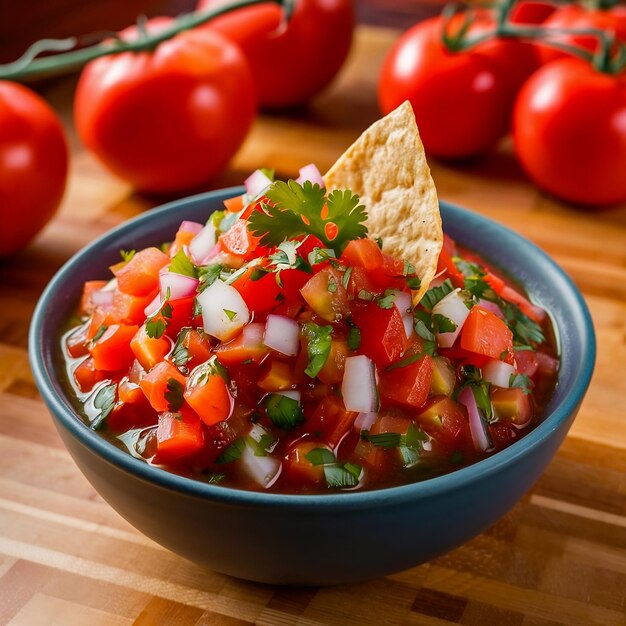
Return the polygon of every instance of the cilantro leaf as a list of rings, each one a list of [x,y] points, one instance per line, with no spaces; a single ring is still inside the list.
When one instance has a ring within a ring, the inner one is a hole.
[[[330,464],[334,463],[336,459],[334,454],[330,450],[326,448],[315,448],[306,453],[305,457],[312,465],[316,466]]]
[[[151,338],[158,338],[162,337],[171,320],[173,313],[173,308],[166,298],[159,310],[146,321],[146,334]]]
[[[200,283],[198,287],[198,291],[201,292],[208,287],[213,284],[216,280],[220,278],[222,272],[225,268],[225,266],[218,264],[209,264],[211,265],[202,266],[197,269],[198,276]]]
[[[106,331],[108,327],[106,325],[102,324],[98,329],[95,334],[90,340],[91,344],[95,344],[102,336]]]
[[[420,302],[426,309],[431,310],[437,303],[454,290],[453,286],[450,279],[446,279],[440,286],[434,287],[426,291]]]
[[[328,487],[337,487],[335,488],[352,487],[358,485],[362,473],[362,469],[359,465],[348,462],[341,464],[336,464],[324,465],[324,473],[326,481]]]
[[[184,252],[183,250],[179,250],[172,260],[169,267],[169,271],[175,273],[195,278],[197,277],[197,272],[195,267],[191,261]]]
[[[347,345],[350,350],[356,350],[359,348],[361,340],[361,330],[352,322],[351,318],[347,318],[346,322],[349,328],[347,338]]]
[[[298,401],[294,399],[278,393],[270,393],[265,400],[265,405],[268,416],[274,425],[284,429],[289,430],[302,423],[304,419],[300,405]]]
[[[222,464],[229,463],[236,460],[240,459],[242,453],[245,447],[245,441],[243,437],[240,437],[223,450],[216,460],[216,464]]]
[[[184,327],[180,331],[175,345],[170,358],[173,364],[179,367],[185,366],[192,358],[187,348],[183,345],[187,334],[193,329],[190,327]]]
[[[129,251],[121,250],[120,249],[120,254],[124,262],[127,263],[135,256],[136,252],[134,249]]]
[[[340,254],[350,240],[365,237],[368,229],[364,224],[367,218],[365,207],[359,204],[359,197],[348,190],[333,190],[326,198],[326,190],[306,180],[302,185],[293,180],[286,182],[276,181],[267,190],[265,194],[272,204],[261,203],[262,210],[253,212],[248,219],[248,228],[252,234],[260,238],[261,245],[272,246],[301,235],[314,234],[329,248]],[[337,228],[326,228],[332,224]]]
[[[394,432],[388,432],[371,435],[369,432],[362,432],[361,438],[370,442],[375,446],[387,449],[400,446],[402,439],[402,435]]]
[[[516,343],[524,344],[535,343],[544,343],[545,337],[540,326],[523,313],[518,307],[506,301],[502,300],[502,309],[507,323],[513,334],[513,338]]]
[[[416,309],[414,312],[414,320],[415,318],[414,326],[416,333],[422,338],[428,341],[435,341],[434,326],[431,315],[427,312],[422,310]]]
[[[114,382],[99,389],[95,396],[93,403],[94,407],[100,411],[90,422],[90,426],[93,430],[97,430],[101,428],[105,422],[106,419],[114,407],[116,400],[117,386]]]
[[[218,484],[222,482],[226,477],[226,475],[224,474],[212,473],[202,480],[207,483],[210,484]]]
[[[174,378],[170,377],[167,381],[166,386],[166,390],[164,394],[164,397],[168,404],[168,410],[175,412],[181,408],[184,402],[183,392],[184,388],[181,382]]]
[[[457,325],[454,321],[447,317],[441,314],[433,314],[433,322],[437,329],[439,333],[453,332],[457,329]]]
[[[509,382],[509,386],[512,388],[521,388],[524,395],[529,395],[534,384],[530,378],[527,374],[511,374]]]
[[[377,299],[376,302],[380,308],[387,309],[391,309],[394,305],[394,303],[397,297],[397,293],[392,290],[388,289],[384,292],[383,296]]]
[[[305,372],[309,377],[314,378],[317,376],[329,357],[332,343],[331,336],[332,330],[332,326],[320,326],[312,322],[304,324],[304,333],[307,339],[308,364]]]
[[[348,290],[350,279],[353,269],[352,267],[348,267],[344,274],[342,278],[342,284],[345,290]]]

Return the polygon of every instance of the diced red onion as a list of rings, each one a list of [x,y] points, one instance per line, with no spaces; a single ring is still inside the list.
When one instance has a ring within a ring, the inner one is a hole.
[[[210,335],[224,341],[234,338],[250,320],[250,312],[245,302],[238,291],[233,287],[224,283],[218,279],[196,297],[202,309],[203,323],[204,330]]]
[[[378,396],[376,387],[375,370],[374,363],[366,356],[361,355],[346,358],[345,363],[344,375],[342,383],[342,393],[345,408],[349,411],[364,412],[372,412],[377,410],[378,406]]]
[[[185,220],[180,224],[179,230],[185,232],[191,232],[197,234],[205,227],[201,223]]]
[[[189,251],[192,257],[192,261],[197,265],[200,265],[208,255],[211,250],[216,246],[217,239],[215,226],[213,224],[212,220],[210,220],[207,225],[202,228],[197,235],[193,238],[189,244]]]
[[[261,487],[268,488],[275,482],[279,475],[281,470],[281,461],[272,456],[257,456],[249,443],[246,441],[239,460],[239,466],[243,472]]]
[[[356,418],[354,424],[354,428],[357,433],[363,430],[369,430],[375,422],[377,418],[377,412],[360,412]]]
[[[470,387],[465,387],[459,394],[457,399],[459,403],[466,407],[468,413],[470,430],[473,443],[477,451],[483,452],[489,450],[492,444],[487,433],[487,427],[480,415],[473,392]]]
[[[161,305],[161,297],[159,292],[145,308],[144,311],[144,315],[147,317],[152,317],[159,309]]]
[[[493,302],[483,299],[479,299],[478,305],[482,308],[492,313],[501,319],[504,319],[504,315],[502,311],[498,305]]]
[[[460,333],[465,322],[469,314],[469,310],[460,294],[460,290],[456,289],[446,296],[435,305],[432,310],[433,314],[439,314],[449,319],[456,324],[456,328],[453,332],[436,333],[437,342],[440,347],[451,347]]]
[[[270,314],[267,317],[263,343],[268,347],[278,352],[287,356],[294,356],[298,354],[300,345],[299,339],[300,331],[298,323],[294,320],[285,316],[280,315]]]
[[[113,304],[114,291],[107,289],[101,289],[91,293],[91,301],[95,306],[108,307]]]
[[[248,195],[255,198],[263,193],[272,183],[271,179],[264,174],[261,170],[257,169],[245,180],[244,184]]]
[[[198,279],[188,276],[169,271],[160,275],[159,279],[160,285],[160,293],[162,299],[168,296],[172,300],[189,297],[195,295],[199,281]]]
[[[515,367],[503,361],[495,359],[491,359],[482,369],[482,376],[484,380],[499,387],[506,388],[510,388],[510,377],[516,373]]]
[[[299,176],[296,180],[296,182],[302,185],[305,181],[309,181],[313,184],[318,184],[321,188],[325,188],[323,178],[319,170],[315,165],[311,163],[305,166],[299,170]]]
[[[254,322],[246,325],[243,329],[242,333],[243,343],[245,348],[256,348],[263,347],[263,337],[265,330],[265,325],[259,322]]]

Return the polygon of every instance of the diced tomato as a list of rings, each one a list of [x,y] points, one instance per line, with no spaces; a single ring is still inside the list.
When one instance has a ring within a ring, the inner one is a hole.
[[[433,370],[433,361],[429,355],[425,355],[416,361],[404,366],[380,372],[378,389],[381,396],[395,403],[417,408],[423,406],[427,399],[430,389]]]
[[[219,239],[219,244],[222,250],[235,256],[247,258],[253,253],[256,247],[256,243],[247,228],[247,222],[243,219],[239,219],[231,226],[229,230],[221,235]]]
[[[228,419],[232,411],[233,401],[225,381],[220,374],[216,372],[212,364],[207,363],[206,366],[200,366],[191,373],[184,394],[185,399],[206,425],[210,426]]]
[[[352,316],[353,323],[361,330],[359,353],[364,354],[374,361],[378,367],[386,367],[401,357],[407,346],[407,340],[401,315],[395,305],[387,309],[382,308],[375,302],[369,302],[362,308],[355,311]]]
[[[179,460],[193,455],[201,450],[204,442],[202,426],[200,421],[195,422],[183,421],[176,413],[166,412],[160,414],[158,419],[157,440],[157,461],[162,462],[167,462]]]
[[[279,391],[291,389],[295,387],[295,374],[293,366],[286,362],[275,359],[271,359],[265,366],[264,372],[257,381],[260,388],[266,391]]]
[[[190,358],[186,365],[190,370],[203,363],[209,359],[211,355],[211,343],[208,335],[194,328],[182,328],[180,333],[184,333],[181,344],[187,351]]]
[[[191,325],[194,306],[195,296],[188,297],[168,301],[172,311],[171,316],[166,327],[165,334],[172,339],[176,338],[182,328]]]
[[[450,450],[456,449],[461,450],[472,449],[468,418],[459,404],[447,396],[436,396],[427,403],[417,418],[424,431]]]
[[[118,385],[118,397],[121,403],[138,403],[146,399],[138,383],[132,383],[126,375],[121,380]]]
[[[165,397],[168,392],[168,383],[171,387],[170,379],[177,381],[184,389],[186,382],[186,378],[179,371],[179,370],[167,361],[161,361],[150,370],[142,379],[139,384],[144,394],[155,411],[159,412],[171,410],[170,401]]]
[[[534,350],[515,350],[514,352],[517,371],[521,374],[525,374],[532,377],[537,372],[538,364],[536,354]]]
[[[96,307],[91,317],[87,333],[87,339],[92,340],[96,335],[100,333],[103,326],[106,328],[109,326],[120,322],[120,320],[111,310],[100,307]]]
[[[328,395],[322,399],[311,416],[304,425],[305,430],[313,436],[326,442],[333,450],[350,430],[351,430],[358,413],[345,410],[342,399],[333,395]]]
[[[559,365],[559,360],[541,351],[535,353],[539,373],[543,375],[550,376],[554,375],[558,371]]]
[[[461,347],[458,338],[451,348],[439,348],[438,350],[440,355],[447,358],[458,365],[472,365],[481,368],[489,361],[489,357],[465,350]],[[509,362],[508,358],[505,362]]]
[[[455,287],[463,288],[465,283],[465,279],[462,273],[457,268],[445,246],[441,250],[438,260],[437,273],[446,272],[440,277],[444,279],[449,278]]]
[[[181,250],[185,247],[188,246],[197,234],[197,232],[190,230],[182,229],[182,223],[177,232],[174,240],[168,251],[168,255],[172,258]]]
[[[519,388],[512,388],[506,389],[502,388],[492,389],[491,396],[492,403],[495,413],[501,420],[510,422],[520,427],[526,425],[530,420],[532,416],[532,408],[529,395],[524,394],[523,390]]]
[[[76,328],[67,338],[66,347],[69,355],[75,358],[87,355],[89,352],[87,341],[87,335],[89,328],[89,324],[86,323]]]
[[[74,379],[77,385],[82,392],[90,392],[97,383],[110,378],[110,374],[107,372],[96,368],[92,357],[88,357],[79,364],[74,371]]]
[[[296,238],[302,242],[297,249],[297,254],[306,261],[308,261],[309,254],[316,248],[325,249],[326,245],[318,238],[313,235],[307,235],[307,236]],[[328,261],[323,261],[313,265],[313,270],[316,271],[323,268],[324,266],[328,265]]]
[[[517,306],[524,314],[537,323],[540,324],[546,319],[546,314],[544,310],[534,305],[525,297],[513,288],[508,285],[501,278],[490,272],[484,279],[500,297]]]
[[[476,304],[471,310],[463,326],[460,337],[460,344],[463,349],[498,360],[502,354],[513,356],[513,336],[511,331],[503,321],[494,314]]]
[[[262,273],[260,277],[255,280],[251,279],[259,272],[258,266],[249,268],[231,284],[240,294],[250,310],[260,314],[267,313],[277,306],[280,302],[278,298],[280,292],[280,288],[277,282],[275,273]]]
[[[119,321],[129,324],[142,324],[146,317],[144,310],[153,300],[157,293],[156,289],[145,296],[137,296],[125,293],[119,290],[115,290],[113,298],[112,313]]]
[[[97,339],[90,349],[91,355],[94,361],[94,368],[107,371],[118,371],[130,367],[135,358],[130,345],[131,340],[138,330],[138,326],[134,325],[115,324],[108,327],[101,337]]]
[[[301,441],[291,448],[286,457],[284,466],[287,473],[292,480],[298,484],[321,484],[324,480],[324,472],[323,465],[315,465],[305,457],[311,451],[318,448],[327,448],[323,444],[313,441]]]
[[[382,268],[383,262],[383,255],[376,242],[367,238],[350,241],[344,250],[341,256],[341,260],[354,267],[361,267],[367,270],[376,270]]]
[[[375,472],[377,476],[381,476],[386,468],[390,463],[391,457],[383,447],[373,445],[370,441],[358,440],[354,449],[354,455],[357,461],[362,465]]]
[[[332,339],[330,352],[322,368],[319,372],[317,377],[323,382],[329,385],[333,385],[342,381],[346,358],[351,354],[346,341],[342,339]]]
[[[96,308],[91,299],[93,292],[100,290],[107,284],[107,281],[101,280],[94,280],[92,281],[85,281],[83,288],[83,293],[81,299],[79,310],[79,315],[91,315]]]
[[[275,314],[284,316],[293,319],[297,319],[305,306],[302,300],[298,301],[285,301],[279,304],[273,312]]]
[[[133,402],[122,400],[121,386],[118,386],[119,402],[118,401],[107,418],[107,427],[111,432],[121,433],[133,428],[138,428],[156,425],[158,417],[139,388],[134,388],[138,393],[138,398]]]
[[[325,320],[332,322],[344,319],[349,313],[349,306],[347,293],[342,283],[342,273],[331,267],[328,267],[313,275],[301,289],[301,295],[314,312]]]
[[[299,269],[287,269],[280,272],[280,278],[283,285],[281,290],[285,300],[285,302],[296,301],[302,304],[303,300],[300,291],[302,287],[306,284],[311,277],[311,274]]]
[[[227,210],[234,213],[238,213],[243,210],[244,206],[244,195],[240,195],[232,198],[225,199],[223,202],[226,209]]]
[[[378,290],[382,291],[386,289],[402,289],[406,286],[405,267],[405,261],[387,254],[383,253],[383,262],[381,268],[370,272],[370,278],[375,284]]]
[[[254,322],[245,326],[239,336],[230,342],[221,344],[215,351],[217,358],[223,365],[229,366],[239,364],[247,361],[251,361],[258,364],[269,354],[269,349],[263,344],[264,324]]]
[[[145,325],[139,328],[130,343],[131,349],[137,359],[144,369],[149,370],[159,362],[163,360],[170,351],[172,347],[170,340],[163,336],[158,338],[148,336]]]
[[[354,266],[349,273],[348,288],[348,292],[349,296],[356,300],[360,292],[364,291],[376,295],[380,294],[381,290],[377,283],[372,280],[371,273],[362,267]]]
[[[130,261],[117,271],[116,276],[119,290],[127,294],[138,296],[146,296],[156,291],[159,286],[159,271],[164,267],[170,263],[170,257],[155,247],[150,247],[137,252]]]

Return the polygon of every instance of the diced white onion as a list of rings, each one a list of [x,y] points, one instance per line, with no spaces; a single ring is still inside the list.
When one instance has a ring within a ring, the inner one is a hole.
[[[414,322],[412,314],[410,312],[412,308],[412,299],[410,294],[406,292],[398,290],[394,290],[395,297],[394,304],[398,310],[402,318],[406,336],[408,338],[410,337],[413,331],[413,326]]]
[[[342,393],[345,408],[349,411],[364,412],[372,412],[377,410],[378,398],[375,376],[375,368],[373,362],[366,356],[360,355],[346,358],[345,363],[344,375],[342,383]]]
[[[466,407],[468,413],[470,430],[473,443],[477,451],[483,452],[488,450],[493,446],[487,431],[487,427],[480,415],[473,392],[470,387],[466,387],[458,394],[458,399],[459,403]]]
[[[168,271],[159,275],[160,291],[161,298],[167,297],[169,292],[169,299],[174,300],[195,295],[197,287],[199,283],[198,279],[188,276]]]
[[[499,387],[508,388],[510,387],[510,377],[516,373],[515,367],[501,360],[491,359],[482,369],[482,376],[484,380]]]
[[[325,186],[322,176],[318,168],[312,163],[305,166],[299,170],[299,176],[296,180],[296,182],[302,185],[305,181],[309,181],[313,184],[318,184],[322,189],[326,187]]]
[[[249,433],[248,434],[252,439],[258,443],[262,442],[261,441],[263,436],[267,435],[269,433],[263,427],[258,424],[253,424]]]
[[[250,478],[261,487],[268,488],[275,482],[281,470],[281,461],[271,456],[257,456],[249,443],[246,441],[239,460],[239,468]]]
[[[107,289],[102,289],[92,292],[90,296],[92,304],[96,306],[106,307],[110,307],[113,303],[114,291]]]
[[[192,261],[197,265],[201,265],[215,246],[217,240],[215,227],[212,220],[209,220],[208,224],[202,228],[191,241],[189,244],[189,251],[192,257]]]
[[[460,294],[460,289],[456,289],[439,301],[433,308],[432,313],[441,315],[449,319],[456,324],[456,328],[453,332],[437,333],[436,336],[437,342],[440,347],[451,347],[460,333],[465,322],[469,314],[469,310]]]
[[[144,309],[144,315],[147,317],[151,317],[156,314],[159,309],[161,305],[161,297],[159,292],[153,299]]]
[[[375,422],[377,418],[377,412],[360,412],[356,418],[354,424],[354,428],[357,433],[363,430],[369,430]]]
[[[227,341],[237,335],[242,328],[249,322],[250,318],[249,310],[241,295],[235,288],[217,280],[196,297],[202,309],[203,325],[205,332],[223,341]]]
[[[245,348],[257,348],[263,346],[263,337],[265,330],[265,325],[259,322],[255,322],[246,325],[243,329],[242,333],[243,339],[243,344]]]
[[[301,392],[297,390],[284,390],[280,391],[273,391],[272,394],[276,395],[280,395],[296,400],[299,404],[301,401]]]
[[[478,302],[478,306],[494,314],[501,319],[504,319],[504,315],[502,311],[498,305],[488,300],[484,299],[480,299]]]
[[[185,232],[191,232],[197,234],[204,228],[203,225],[197,222],[184,220],[180,225],[179,230]]]
[[[271,179],[264,174],[261,170],[257,169],[245,180],[244,184],[248,195],[255,198],[263,193],[272,183]]]
[[[267,317],[263,343],[268,347],[287,356],[294,356],[298,354],[300,345],[299,338],[300,331],[298,323],[294,320],[285,316],[280,315],[270,314]]]

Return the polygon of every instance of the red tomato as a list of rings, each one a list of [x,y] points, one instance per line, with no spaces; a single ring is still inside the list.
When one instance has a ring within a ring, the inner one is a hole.
[[[564,29],[573,30],[596,29],[613,33],[618,41],[626,42],[626,6],[618,6],[608,9],[589,9],[577,3],[560,7],[543,23],[543,28],[558,30]],[[583,48],[594,52],[598,49],[599,41],[598,37],[586,35],[568,35],[555,32],[549,39],[562,44]],[[536,43],[541,58],[544,63],[572,56],[566,52],[544,45]]]
[[[218,32],[237,44],[248,60],[258,89],[260,105],[270,108],[280,108],[304,103],[324,88],[338,72],[347,56],[351,43],[354,24],[354,12],[351,0],[297,0],[290,20],[285,26],[282,16],[282,10],[278,5],[270,3],[238,9],[211,21],[207,28]],[[198,8],[202,10],[223,4],[223,0],[200,0]]]
[[[526,2],[516,2],[511,11],[509,18],[512,23],[521,24],[542,24],[548,17],[554,13],[556,9],[555,5],[550,2],[541,2],[530,1]]]
[[[430,389],[433,370],[433,361],[429,355],[425,355],[421,358],[410,364],[390,370],[385,370],[379,373],[379,391],[382,396],[394,402],[419,409],[426,402]]]
[[[383,113],[388,113],[408,99],[413,106],[424,147],[431,155],[444,158],[462,158],[478,154],[491,148],[507,131],[513,97],[521,81],[533,67],[519,71],[524,54],[512,54],[506,42],[492,41],[465,52],[451,53],[442,43],[442,18],[433,18],[415,26],[402,35],[385,60],[379,80],[378,97]]]
[[[22,85],[0,80],[0,224],[0,257],[9,255],[23,247],[36,235],[51,218],[59,205],[65,188],[68,162],[68,151],[63,129],[59,120],[46,102],[36,94]]]
[[[626,199],[626,71],[617,76],[600,73],[584,61],[577,59],[564,59],[547,64],[531,77],[519,94],[514,113],[514,143],[519,160],[530,177],[538,186],[562,199],[579,204],[598,205],[618,203]]]
[[[476,305],[471,310],[463,326],[460,337],[460,345],[462,349],[495,359],[500,358],[503,353],[513,355],[512,342],[512,332],[503,321],[494,314]]]
[[[238,49],[219,34],[205,30],[192,30],[183,32],[148,52],[129,52],[100,58],[88,64],[81,75],[75,97],[75,122],[81,139],[112,171],[141,190],[155,192],[178,191],[203,184],[221,172],[244,140],[256,112],[255,87],[246,60]],[[158,18],[147,25],[151,31],[162,30],[172,21],[168,18]],[[122,32],[124,38],[131,39],[137,36],[135,26]]]

